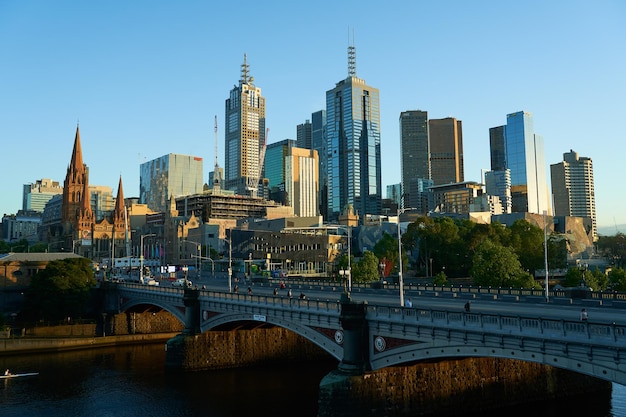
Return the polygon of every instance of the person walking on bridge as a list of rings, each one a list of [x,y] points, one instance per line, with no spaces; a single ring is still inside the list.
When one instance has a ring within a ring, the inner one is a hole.
[[[580,320],[585,322],[588,321],[588,314],[585,308],[584,307],[581,311],[580,316]]]

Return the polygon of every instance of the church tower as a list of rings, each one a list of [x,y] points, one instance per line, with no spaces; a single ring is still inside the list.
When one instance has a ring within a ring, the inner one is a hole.
[[[77,126],[71,160],[69,164],[64,182],[62,201],[62,208],[61,219],[63,227],[64,243],[65,247],[74,249],[74,242],[78,240],[91,240],[94,222],[94,217],[90,202],[90,196],[88,188],[88,169],[86,165],[83,161],[79,126]]]

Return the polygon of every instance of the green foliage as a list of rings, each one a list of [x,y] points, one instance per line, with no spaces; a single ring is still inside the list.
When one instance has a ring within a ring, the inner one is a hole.
[[[618,233],[614,236],[600,236],[596,243],[597,251],[613,263],[619,268],[624,268],[626,259],[626,236],[622,233]]]
[[[562,284],[566,287],[577,287],[581,285],[583,281],[582,270],[577,267],[573,267],[568,269],[567,273],[566,273]]]
[[[394,265],[397,270],[399,251],[398,244],[398,240],[389,234],[385,232],[382,237],[375,245],[373,249],[374,254],[379,260],[384,258],[389,262]]]
[[[471,272],[473,279],[475,285],[485,286],[525,288],[538,287],[531,275],[523,270],[517,256],[512,249],[492,242],[488,240],[484,240],[477,248],[473,260],[473,266]]]
[[[443,271],[439,273],[433,278],[433,284],[441,286],[447,285],[448,284],[448,280],[446,275]]]
[[[621,268],[615,268],[610,271],[608,277],[610,284],[612,289],[616,291],[626,291],[626,270]]]
[[[527,271],[533,271],[537,269],[543,269],[545,265],[544,254],[544,231],[540,228],[529,223],[528,221],[520,219],[514,222],[510,227],[510,238],[508,242],[503,242],[504,245],[511,247],[518,256],[522,268]]]
[[[379,279],[378,259],[374,253],[370,251],[365,251],[362,258],[358,262],[352,266],[352,278],[353,282],[358,282],[363,283],[367,282],[378,281]]]
[[[68,317],[81,317],[85,311],[87,302],[90,296],[90,290],[96,283],[91,263],[87,258],[73,258],[49,262],[46,268],[33,276],[29,287],[25,293],[24,306],[24,315],[29,319],[59,320]]]

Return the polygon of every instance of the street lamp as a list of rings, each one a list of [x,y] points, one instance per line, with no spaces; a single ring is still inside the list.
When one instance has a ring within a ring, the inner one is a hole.
[[[229,257],[228,276],[228,289],[230,293],[232,290],[232,240],[231,242],[232,237],[229,232],[229,235],[230,239],[226,238],[223,239],[228,242],[229,246]]]
[[[201,251],[201,245],[197,242],[189,240],[183,240],[183,242],[188,243],[194,244],[196,249],[196,259],[195,264],[196,270],[200,275],[201,273],[201,260],[200,263],[200,268],[198,268],[198,263],[199,263],[198,259],[201,258],[200,249]]]
[[[140,240],[140,272],[139,270],[140,278],[140,283],[144,284],[143,277],[143,262],[144,256],[143,241],[144,237],[153,237],[157,235],[153,233],[149,234],[141,235]]]
[[[399,282],[400,302],[400,306],[404,307],[405,303],[404,302],[404,291],[402,258],[402,249],[401,236],[400,219],[400,215],[407,210],[412,210],[412,208],[398,208],[397,228],[398,240],[399,264]],[[432,275],[432,269],[431,272]]]
[[[349,284],[348,283],[348,288],[350,288],[351,284],[351,275],[349,267],[347,267],[349,268],[344,270],[343,268],[338,271],[340,276],[341,276],[342,282],[344,276],[346,277]],[[350,292],[350,289],[348,289],[348,292]]]
[[[348,282],[347,292],[351,292],[352,287],[351,274],[351,226],[337,226],[338,229],[343,229],[347,230],[348,252],[348,265],[346,270],[340,270],[339,273],[342,276],[346,275]]]

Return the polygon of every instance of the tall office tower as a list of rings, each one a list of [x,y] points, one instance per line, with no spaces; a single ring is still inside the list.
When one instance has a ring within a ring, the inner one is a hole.
[[[298,125],[297,126],[296,147],[304,149],[312,149],[312,125],[310,120],[306,120],[305,123]]]
[[[109,186],[89,186],[90,199],[91,205],[96,221],[100,221],[109,216],[111,212],[113,212],[115,206],[114,201],[112,188]]]
[[[422,199],[420,188],[423,181],[430,179],[429,146],[429,131],[428,115],[427,111],[414,110],[401,112],[399,121],[400,127],[401,163],[401,207],[408,208],[417,208],[420,206]]]
[[[319,212],[324,219],[328,219],[328,201],[327,197],[328,193],[327,174],[327,160],[328,156],[326,138],[326,110],[319,110],[319,111],[312,113],[312,130],[311,134],[312,140],[312,144],[311,149],[317,151],[319,164],[318,170],[319,194],[318,196]]]
[[[504,169],[510,170],[511,188],[512,212],[525,212],[539,214],[552,214],[549,201],[543,137],[534,133],[532,113],[520,111],[507,115],[507,125],[490,129],[490,136],[492,167],[501,168],[502,135],[504,139]]]
[[[401,184],[399,183],[397,184],[387,185],[387,189],[386,198],[394,202],[399,207],[400,207],[401,199]]]
[[[232,190],[241,195],[254,194],[262,174],[262,167],[260,161],[260,154],[265,141],[265,124],[266,104],[265,99],[261,94],[261,89],[254,85],[254,78],[250,76],[246,56],[244,53],[244,62],[241,67],[241,78],[238,85],[230,91],[230,96],[225,102],[225,182],[223,189]]]
[[[31,210],[36,212],[43,213],[46,204],[53,196],[63,194],[63,188],[58,181],[53,181],[50,179],[42,179],[35,182],[36,183],[24,184],[23,189],[23,210],[27,211]]]
[[[285,162],[292,149],[296,145],[296,141],[292,139],[287,139],[267,145],[264,167],[265,177],[268,181],[269,199],[284,205],[289,205],[287,199],[285,186],[286,174]]]
[[[491,170],[484,173],[485,191],[490,196],[497,196],[501,205],[501,209],[502,213],[508,214],[512,212],[511,177],[511,171],[506,168],[506,126],[497,126],[489,129]]]
[[[166,212],[169,208],[169,201],[171,197],[179,197],[187,195],[202,193],[203,189],[203,161],[201,157],[176,154],[168,154],[140,165],[140,203],[145,204],[152,210],[158,212]]]
[[[348,51],[348,77],[336,84],[335,88],[326,92],[326,127],[328,152],[327,156],[328,206],[327,216],[331,220],[337,220],[346,207],[351,206],[362,222],[368,214],[380,214],[381,209],[382,191],[380,148],[380,102],[378,89],[368,86],[364,81],[356,76],[355,46],[349,46]]]
[[[309,217],[318,216],[319,211],[318,206],[318,194],[319,190],[318,173],[318,153],[314,150],[295,147],[292,147],[285,161],[285,188],[288,205],[293,207],[294,216],[303,217]]]
[[[597,239],[597,233],[593,165],[591,158],[585,157],[579,157],[578,153],[571,151],[563,154],[563,162],[550,165],[551,175],[552,193],[554,204],[554,216],[570,216],[591,218],[592,234],[594,241]]]
[[[490,146],[490,153],[491,171],[504,171],[506,168],[506,159],[505,134],[506,126],[497,126],[489,129]]]
[[[430,171],[434,185],[442,185],[452,183],[464,182],[463,142],[462,139],[462,121],[449,117],[442,119],[432,119],[428,121],[429,125],[428,133],[429,137]]]

